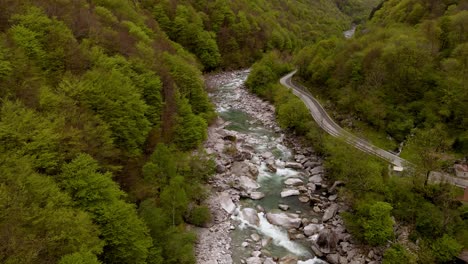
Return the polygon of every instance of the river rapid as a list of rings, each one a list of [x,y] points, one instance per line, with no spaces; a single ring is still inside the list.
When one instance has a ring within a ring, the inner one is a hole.
[[[205,147],[207,152],[215,157],[217,173],[210,182],[211,194],[208,203],[213,215],[213,222],[210,227],[197,230],[199,239],[196,249],[197,263],[216,264],[246,263],[251,264],[289,263],[308,264],[326,263],[323,258],[332,263],[348,263],[346,250],[355,250],[355,255],[360,256],[348,241],[350,237],[345,231],[342,220],[338,214],[345,206],[337,197],[336,188],[339,183],[329,186],[324,178],[324,171],[321,158],[315,155],[311,148],[302,147],[297,139],[284,133],[278,126],[275,120],[273,106],[248,92],[243,85],[250,71],[244,70],[206,76],[206,83],[212,101],[220,118],[209,129],[209,135]],[[336,250],[338,241],[345,242],[344,249]]]

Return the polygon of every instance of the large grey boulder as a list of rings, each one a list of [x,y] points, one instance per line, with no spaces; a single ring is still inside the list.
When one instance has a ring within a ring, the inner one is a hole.
[[[316,242],[322,252],[327,254],[333,252],[337,246],[338,238],[336,234],[333,230],[327,229],[322,229],[319,233],[319,235]]]
[[[248,177],[244,176],[240,176],[239,179],[239,189],[244,191],[249,192],[257,189],[260,187],[258,183],[252,179]]]
[[[220,204],[221,208],[223,208],[226,212],[230,214],[234,211],[236,207],[229,195],[227,193],[223,193],[218,196],[218,200]]]
[[[312,183],[321,183],[323,180],[321,175],[320,174],[316,174],[318,175],[315,175],[309,178],[309,182]]]
[[[323,229],[323,225],[317,224],[310,224],[304,227],[304,234],[307,236],[311,236],[317,233],[322,229]]]
[[[271,224],[283,227],[288,229],[295,228],[299,228],[302,222],[298,215],[297,214],[285,213],[267,213],[266,216],[267,219]]]
[[[251,208],[243,208],[240,213],[242,218],[252,225],[257,226],[259,225],[259,218],[256,210]]]
[[[327,208],[322,218],[322,222],[325,222],[329,220],[334,217],[338,209],[338,204],[333,204]]]
[[[322,166],[318,166],[310,170],[310,173],[311,175],[322,174],[324,173],[324,167]]]

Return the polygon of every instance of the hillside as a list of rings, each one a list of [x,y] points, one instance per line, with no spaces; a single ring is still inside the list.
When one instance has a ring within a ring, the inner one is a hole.
[[[468,153],[466,128],[468,127],[467,112],[468,95],[466,66],[468,33],[466,29],[468,14],[466,1],[447,2],[439,1],[426,2],[422,1],[389,1],[384,2],[378,10],[374,10],[372,20],[361,26],[356,36],[352,40],[328,39],[303,49],[298,56],[299,74],[306,83],[315,88],[317,92],[326,99],[330,99],[342,119],[361,120],[373,129],[390,136],[398,142],[403,141],[417,129],[435,128],[444,139],[444,144],[454,151],[464,154]]]
[[[285,56],[293,51],[330,35],[339,34],[351,21],[330,1],[188,1],[64,0],[56,1],[0,0],[0,241],[0,263],[194,263],[193,243],[197,237],[185,230],[185,224],[202,225],[211,218],[202,200],[208,195],[203,185],[214,171],[214,162],[201,150],[194,152],[206,138],[207,125],[216,117],[204,87],[201,73],[205,71],[248,66],[268,50],[280,50]]]

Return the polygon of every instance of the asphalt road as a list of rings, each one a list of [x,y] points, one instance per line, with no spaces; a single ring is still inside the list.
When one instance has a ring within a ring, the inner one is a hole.
[[[291,80],[296,71],[294,71],[280,78],[280,84],[286,87],[292,89],[293,93],[301,99],[306,105],[317,124],[328,133],[333,136],[343,138],[346,142],[367,153],[372,154],[387,161],[395,166],[404,168],[406,164],[410,164],[407,161],[387,151],[373,145],[369,142],[350,133],[342,128],[334,122],[315,98],[305,89],[299,85],[295,84]]]

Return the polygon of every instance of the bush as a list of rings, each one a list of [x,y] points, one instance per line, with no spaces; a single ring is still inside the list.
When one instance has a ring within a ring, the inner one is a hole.
[[[415,259],[413,255],[409,252],[400,244],[394,244],[394,245],[385,251],[384,255],[383,264],[391,264],[410,263],[415,263]]]
[[[188,222],[194,225],[202,227],[206,224],[211,221],[211,213],[208,207],[204,205],[200,206],[195,206],[191,211],[188,218]]]

